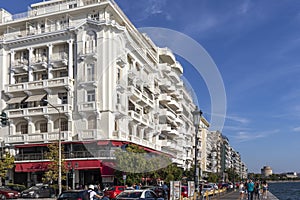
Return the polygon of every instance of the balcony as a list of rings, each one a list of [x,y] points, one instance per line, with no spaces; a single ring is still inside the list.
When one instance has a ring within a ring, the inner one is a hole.
[[[126,82],[123,80],[118,80],[117,83],[116,90],[122,93],[124,93],[125,89],[126,91],[127,86]]]
[[[33,107],[29,108],[15,109],[7,110],[8,119],[9,118],[15,118],[26,117],[51,114],[56,114],[58,113],[57,110],[51,107],[45,106],[41,106],[39,107]],[[72,112],[72,106],[68,104],[60,104],[55,106],[60,110],[61,113],[65,113]]]
[[[53,54],[50,60],[53,65],[59,66],[64,65],[68,65],[68,53],[64,52],[60,52],[62,53],[57,53]]]
[[[171,72],[171,66],[167,63],[162,63],[158,64],[159,71],[160,70],[167,74]]]
[[[138,73],[137,69],[133,68],[131,69],[129,69],[128,72],[128,77],[132,79],[137,78],[138,77]]]
[[[19,59],[21,58],[17,59],[19,58],[15,59],[12,63],[12,69],[18,71],[25,71],[23,70],[27,71],[28,69],[28,65],[29,63],[27,59]]]
[[[42,56],[40,57],[32,58],[30,61],[30,65],[34,67],[35,68],[37,68],[42,67],[46,69],[48,65],[47,62],[47,58],[46,56]]]
[[[176,84],[181,82],[180,75],[179,75],[173,71],[168,74],[169,76],[173,81],[174,83],[176,80]]]
[[[68,152],[64,153],[65,160],[66,159],[87,158],[97,158],[101,160],[110,159],[115,159],[114,156],[114,154],[115,150],[97,150],[93,152],[87,151],[78,151]],[[46,156],[42,153],[25,153],[21,154],[17,154],[15,157],[15,161],[22,161],[41,160],[48,160],[44,157]]]
[[[160,148],[160,145],[156,144],[154,144],[151,142],[147,140],[145,140],[136,136],[134,136],[130,135],[129,138],[130,141],[136,144],[138,144],[142,146],[147,147],[158,150],[160,150],[161,146]]]
[[[175,65],[172,66],[174,70],[176,70],[178,73],[183,74],[183,68],[181,64],[177,61],[176,61]]]
[[[179,147],[176,142],[175,142],[171,140],[159,140],[162,147],[162,148],[172,150],[178,150],[179,148]]]
[[[154,107],[154,103],[152,98],[151,100],[147,95],[144,94],[139,90],[133,86],[129,86],[128,89],[129,95],[131,100],[135,101],[136,102],[140,105],[142,106],[146,106],[147,105],[151,107]]]
[[[34,90],[52,88],[62,87],[69,88],[73,88],[74,82],[74,80],[68,77],[61,77],[59,78],[50,79],[46,80],[41,80],[29,82],[20,83],[7,85],[5,87],[5,92],[9,93],[14,92],[22,92],[30,90]]]
[[[100,102],[96,102],[94,101],[92,102],[87,102],[79,103],[78,106],[78,111],[81,112],[91,111],[98,110],[100,107]]]
[[[9,144],[22,143],[38,143],[36,142],[44,143],[45,141],[49,141],[49,142],[53,141],[57,141],[59,138],[59,133],[57,132],[52,132],[50,133],[42,133],[26,134],[10,135],[5,138],[5,143]],[[61,131],[61,140],[64,141],[71,141],[72,139],[72,131]]]
[[[78,140],[80,141],[89,140],[106,139],[107,138],[101,138],[102,135],[103,137],[103,132],[101,130],[97,129],[78,129],[81,127],[78,127],[77,130],[79,132],[77,136],[78,136]]]
[[[174,111],[178,111],[176,110],[180,109],[180,105],[176,100],[172,99],[169,103],[168,101],[168,106],[174,110]]]
[[[121,104],[116,104],[116,109],[115,114],[117,118],[123,118],[121,117],[127,116],[126,107]]]
[[[148,128],[152,128],[153,130],[154,126],[154,124],[155,123],[151,122],[150,121],[147,117],[136,112],[132,110],[130,110],[129,109],[128,114],[131,118],[139,123],[141,124],[139,125],[142,125]]]
[[[164,62],[169,63],[167,64],[173,65],[176,61],[175,57],[171,50],[167,48],[158,48],[158,52],[160,59]]]
[[[90,47],[92,48],[87,48],[79,52],[79,61],[83,61],[84,60],[89,61],[93,61],[97,60],[97,52],[96,47]]]

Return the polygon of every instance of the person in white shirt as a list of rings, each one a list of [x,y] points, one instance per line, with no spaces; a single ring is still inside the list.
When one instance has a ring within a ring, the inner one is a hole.
[[[243,182],[240,182],[239,187],[240,199],[244,199],[244,192],[245,190]]]
[[[100,199],[103,197],[99,195],[93,190],[95,189],[94,185],[89,185],[88,190],[90,200],[94,200],[94,197],[96,197]]]

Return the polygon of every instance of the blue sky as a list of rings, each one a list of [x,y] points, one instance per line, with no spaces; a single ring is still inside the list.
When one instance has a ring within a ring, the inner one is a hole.
[[[227,96],[227,112],[225,125],[222,131],[229,139],[231,144],[241,155],[243,161],[247,164],[249,171],[258,173],[264,165],[270,165],[275,173],[290,171],[300,172],[300,80],[300,1],[296,0],[281,1],[277,0],[228,0],[224,1],[212,0],[117,0],[118,4],[136,27],[160,27],[167,28],[181,32],[194,39],[205,48],[216,64],[222,76]],[[188,80],[197,93],[199,104],[204,113],[205,117],[209,120],[212,115],[211,110],[210,95],[204,82],[201,77],[195,78],[193,74],[193,66],[181,59],[185,70],[184,77]],[[4,8],[11,12],[16,13],[26,11],[28,5],[40,0],[11,0],[9,1],[0,1],[0,7]]]

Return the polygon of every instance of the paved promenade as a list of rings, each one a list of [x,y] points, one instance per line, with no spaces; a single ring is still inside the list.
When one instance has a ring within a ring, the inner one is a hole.
[[[237,191],[232,191],[234,192],[230,192],[214,196],[211,196],[209,199],[208,197],[207,199],[212,200],[239,200],[239,192]],[[272,193],[268,192],[268,196],[267,200],[279,200],[279,199],[275,197]],[[207,200],[205,199],[207,198],[202,198],[201,200]],[[244,197],[244,200],[248,199]],[[262,200],[264,200],[263,198]]]
[[[230,192],[214,196],[211,196],[208,198],[207,199],[212,200],[240,200],[239,197],[239,192],[237,191],[233,191],[231,192]],[[268,199],[266,200],[279,200],[279,199],[275,197],[272,193],[268,192]],[[43,198],[43,200],[56,200],[56,198]],[[30,199],[26,199],[18,198],[18,200],[32,200]],[[199,200],[206,200],[206,199],[204,196],[202,199]],[[247,200],[247,198],[244,198],[244,200]],[[36,199],[31,199],[34,200]],[[263,200],[265,199],[260,199]]]

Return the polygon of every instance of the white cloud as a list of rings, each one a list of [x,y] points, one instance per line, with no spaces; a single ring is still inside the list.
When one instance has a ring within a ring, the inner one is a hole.
[[[239,132],[232,137],[238,142],[245,142],[254,140],[263,138],[270,137],[270,135],[272,135],[277,133],[280,131],[277,129],[275,130],[266,131],[260,132],[256,132],[252,131],[244,132],[243,131]]]
[[[117,0],[118,4],[123,5],[123,8],[122,8],[124,12],[131,15],[131,20],[134,22],[141,22],[150,18],[154,16],[155,15],[159,15],[163,16],[166,20],[171,20],[172,18],[170,14],[165,10],[165,6],[167,5],[167,0],[138,0],[140,1],[132,0]],[[127,5],[132,5],[130,4],[134,4],[134,6],[129,6]]]
[[[251,121],[245,118],[233,115],[229,116],[228,114],[226,117],[226,119],[228,119],[232,121],[238,122],[243,124],[247,124]]]
[[[293,128],[293,131],[298,132],[300,132],[300,126],[298,127]]]
[[[250,5],[249,7],[250,1],[248,0],[247,0],[243,1],[243,2],[238,9],[238,12],[242,14],[246,14],[248,12]]]

